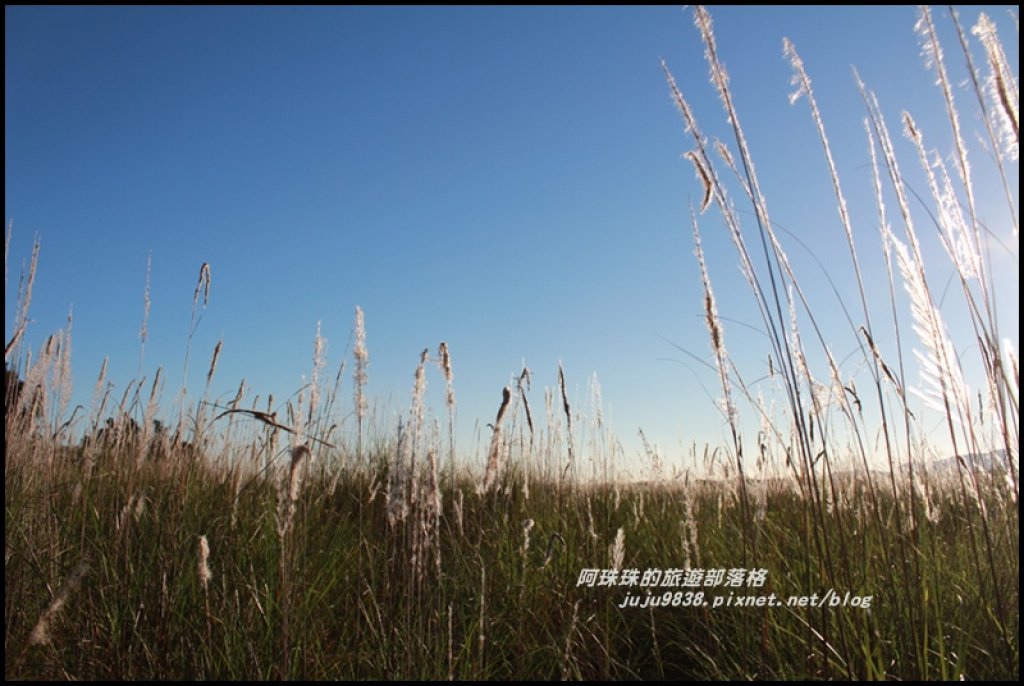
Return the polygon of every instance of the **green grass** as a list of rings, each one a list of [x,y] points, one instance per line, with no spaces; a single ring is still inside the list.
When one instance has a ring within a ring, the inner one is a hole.
[[[42,457],[28,441],[6,456],[5,675],[9,678],[139,679],[392,678],[448,679],[603,678],[1007,678],[1018,671],[1018,511],[997,481],[983,489],[990,528],[999,536],[992,583],[977,577],[970,538],[963,535],[970,508],[951,493],[936,498],[940,515],[934,523],[918,511],[917,526],[897,527],[896,501],[884,495],[877,514],[861,490],[851,489],[848,503],[824,513],[815,533],[809,499],[792,492],[769,493],[765,519],[744,520],[734,488],[694,484],[684,490],[662,487],[580,488],[567,495],[556,485],[534,482],[527,500],[514,473],[497,492],[478,496],[473,482],[458,480],[463,499],[462,526],[456,521],[454,492],[444,490],[438,549],[425,547],[426,565],[410,561],[420,523],[415,516],[389,527],[383,493],[368,501],[385,468],[345,472],[332,490],[332,472],[313,468],[303,486],[290,539],[282,543],[275,526],[276,490],[270,481],[253,481],[236,496],[239,470],[214,470],[198,462],[125,466],[126,454],[104,453],[88,475],[73,450],[60,453],[49,470],[41,469]],[[870,609],[763,607],[618,608],[628,589],[576,586],[582,568],[610,568],[609,548],[619,527],[625,530],[624,569],[717,568],[768,569],[764,588],[671,588],[714,596],[823,593],[829,589],[870,597]],[[32,629],[72,570],[84,560],[89,570],[49,628],[49,643],[30,645]],[[209,618],[197,571],[199,535],[210,542]],[[683,542],[690,512],[696,524],[697,547]],[[138,493],[146,502],[139,514],[121,512]],[[1008,622],[1001,621],[996,595],[1013,610]],[[536,520],[525,552],[523,520]],[[816,536],[833,542],[826,554],[814,542]]]
[[[699,256],[705,310],[730,444],[704,450],[707,472],[631,484],[585,479],[587,473],[615,474],[616,442],[570,407],[561,368],[558,388],[548,392],[546,425],[527,406],[526,381],[506,391],[480,474],[454,446],[454,406],[449,394],[447,434],[427,417],[422,391],[428,361],[438,362],[452,392],[447,346],[421,360],[409,414],[400,427],[382,428],[365,415],[366,359],[360,309],[356,313],[352,409],[341,397],[341,372],[328,384],[318,335],[311,380],[277,416],[244,409],[241,391],[226,411],[205,402],[216,365],[215,352],[202,401],[160,412],[157,382],[132,382],[118,403],[107,396],[102,372],[89,414],[68,411],[70,328],[30,355],[24,342],[38,243],[22,291],[5,359],[14,359],[26,385],[5,402],[5,679],[1009,679],[1019,676],[1019,371],[996,316],[991,259],[967,180],[950,196],[932,192],[934,233],[962,246],[947,256],[970,330],[954,346],[931,288],[906,190],[882,112],[865,86],[867,132],[880,219],[884,196],[894,209],[881,234],[890,301],[872,309],[865,298],[853,228],[840,210],[861,305],[846,308],[850,331],[822,332],[767,216],[707,14],[697,9],[698,27],[708,47],[714,85],[727,108],[737,150],[718,164],[671,75],[670,87],[695,147],[687,154],[703,187],[702,213],[714,207],[726,224],[762,318],[772,373],[749,386],[729,355],[703,252]],[[624,540],[621,573],[655,570],[765,570],[764,586],[660,587],[699,602],[669,607],[618,607],[634,587],[579,584],[583,569],[611,569],[619,530]],[[914,344],[931,359],[931,410],[924,410],[907,393]],[[846,205],[807,75],[792,45],[787,50],[801,79],[841,209]],[[982,74],[968,65],[979,107],[1016,117],[1015,91],[982,89]],[[853,336],[862,354],[856,380],[844,373],[828,351],[831,337]],[[967,353],[978,355],[985,411],[978,411],[961,378]],[[951,89],[943,87],[959,166],[968,167]],[[987,125],[988,141],[1005,184],[1007,135]],[[859,607],[790,605],[789,598],[856,596]],[[939,470],[931,457],[950,452],[993,456],[992,463],[960,459]],[[750,200],[756,226],[743,228],[728,196]],[[714,606],[716,600],[778,597],[781,606]],[[199,294],[210,289],[206,264],[195,292],[188,344],[198,325]],[[200,575],[201,536],[209,542],[209,584]],[[908,118],[909,143],[922,152],[920,132]],[[734,172],[744,183],[727,196],[724,179]],[[990,70],[998,68],[998,53],[986,34]],[[1019,212],[1007,188],[1015,241]],[[751,416],[764,428],[755,436],[744,429]],[[937,418],[944,436],[931,446]],[[661,459],[648,448],[655,474]]]

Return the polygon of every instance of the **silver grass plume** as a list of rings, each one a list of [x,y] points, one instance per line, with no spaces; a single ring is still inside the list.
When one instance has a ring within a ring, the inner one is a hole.
[[[210,547],[206,535],[200,535],[198,543],[198,559],[197,570],[200,583],[204,591],[207,591],[209,583],[212,579],[212,573],[209,566]]]
[[[357,450],[360,461],[362,461],[363,423],[366,415],[367,407],[367,401],[365,397],[365,388],[367,381],[367,371],[369,356],[367,352],[363,310],[357,306],[355,313],[355,343],[353,353],[355,360],[354,380],[355,408],[357,424]]]
[[[614,543],[609,548],[609,555],[611,563],[611,568],[617,571],[622,569],[625,552],[625,537],[624,528],[618,528]]]
[[[995,111],[996,126],[1003,144],[1002,154],[1013,161],[1019,158],[1019,88],[997,35],[995,25],[986,14],[981,13],[978,21],[971,32],[980,39],[985,49],[989,66],[989,75],[987,81],[989,96],[995,105],[992,109]]]
[[[493,488],[502,467],[502,423],[511,399],[511,389],[506,386],[503,390],[502,401],[494,423],[484,480],[480,492],[487,493]]]
[[[50,604],[40,617],[30,634],[28,645],[32,646],[49,644],[50,639],[50,625],[56,618],[61,610],[67,603],[72,593],[76,591],[88,570],[86,562],[81,562],[73,571],[53,599]]]

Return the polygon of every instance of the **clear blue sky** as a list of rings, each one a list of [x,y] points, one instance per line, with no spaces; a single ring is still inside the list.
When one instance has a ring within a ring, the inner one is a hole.
[[[60,327],[73,304],[76,401],[86,405],[104,355],[119,389],[137,375],[147,255],[152,254],[152,306],[144,374],[161,365],[168,372],[167,406],[180,378],[195,278],[203,261],[212,265],[212,295],[192,345],[195,390],[218,338],[225,340],[214,392],[231,393],[243,377],[260,396],[287,397],[308,376],[317,321],[322,321],[331,370],[346,352],[356,304],[366,312],[370,392],[396,414],[407,405],[419,352],[445,339],[452,352],[462,434],[494,417],[502,387],[525,361],[535,373],[535,389],[554,385],[560,359],[577,404],[585,409],[588,376],[597,373],[611,425],[632,455],[640,426],[674,460],[691,441],[721,443],[726,425],[698,382],[717,395],[716,380],[664,339],[711,361],[687,209],[701,191],[683,152],[690,148],[658,63],[664,57],[707,130],[731,143],[689,12],[676,8],[5,8],[5,217],[14,223],[5,304],[5,339],[11,335],[18,270],[38,232],[43,243],[27,339],[34,347]],[[814,80],[869,272],[882,275],[861,102],[849,70],[854,65],[880,98],[908,169],[916,163],[898,130],[899,109],[911,109],[930,144],[946,154],[951,148],[940,95],[922,64],[913,9],[714,8],[716,33],[773,217],[836,268],[833,276],[852,307],[855,295],[822,154],[804,102],[789,106],[791,68],[781,54],[784,35],[793,40]],[[759,327],[727,236],[710,211],[702,227],[722,315]],[[842,358],[855,349],[816,265],[792,243],[789,252]],[[759,335],[734,324],[725,334],[731,353],[755,372],[768,350]],[[1004,208],[991,183],[980,190],[983,213],[999,236],[1010,235]],[[951,70],[962,80],[962,59],[944,10],[936,10]],[[1016,65],[1017,35],[1005,8],[988,8]],[[1003,332],[1018,343],[1016,245],[1013,241],[1011,306]],[[974,96],[961,88],[962,119],[971,132],[978,126]],[[965,7],[962,20],[972,26],[979,10]],[[428,379],[437,399],[442,378],[435,373]],[[989,167],[975,148],[975,166]]]

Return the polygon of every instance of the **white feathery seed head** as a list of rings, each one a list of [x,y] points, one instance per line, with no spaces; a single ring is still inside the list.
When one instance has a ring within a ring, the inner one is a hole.
[[[209,583],[212,579],[212,573],[209,566],[209,560],[210,550],[208,540],[206,535],[200,535],[198,543],[198,575],[200,583],[204,591],[208,590]]]
[[[611,562],[611,567],[616,570],[621,570],[624,561],[625,549],[625,537],[624,528],[618,528],[614,543],[609,548],[609,554]]]

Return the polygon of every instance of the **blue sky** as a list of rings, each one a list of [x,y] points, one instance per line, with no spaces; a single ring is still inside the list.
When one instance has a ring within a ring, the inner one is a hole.
[[[43,241],[27,339],[34,347],[62,325],[73,304],[76,401],[86,405],[104,355],[119,389],[137,375],[147,257],[152,254],[152,302],[144,374],[162,365],[169,375],[168,404],[182,372],[195,278],[203,261],[212,267],[211,298],[191,346],[195,387],[219,338],[225,342],[213,393],[232,393],[242,378],[261,396],[288,397],[309,373],[316,323],[321,322],[332,370],[346,353],[356,304],[366,311],[370,393],[394,414],[406,406],[420,350],[447,340],[452,353],[461,432],[492,419],[504,384],[527,362],[539,387],[555,385],[559,359],[578,405],[585,408],[587,379],[596,373],[612,427],[632,455],[639,427],[674,460],[692,441],[721,443],[727,427],[700,384],[716,395],[715,377],[674,348],[673,343],[711,361],[686,207],[701,196],[692,168],[680,155],[690,147],[658,63],[664,57],[707,130],[731,143],[689,12],[676,8],[6,8],[5,12],[5,217],[14,223],[5,300],[5,339],[11,336],[18,269],[37,233]],[[781,54],[784,35],[795,43],[815,84],[871,277],[882,275],[861,102],[849,70],[853,65],[878,96],[896,136],[900,108],[910,109],[931,145],[948,155],[949,133],[940,96],[920,58],[912,7],[860,9],[714,8],[717,38],[773,218],[808,245],[854,305],[842,236],[819,144],[804,103],[788,105],[790,67]],[[759,328],[727,236],[710,212],[702,227],[721,314]],[[842,357],[855,349],[816,263],[793,244],[792,259]],[[735,324],[725,334],[732,353],[754,370],[768,350],[761,335]],[[1018,346],[1016,243],[998,259],[1012,272],[1004,332]],[[1009,236],[1005,206],[990,183],[980,190],[983,212],[1001,236]],[[936,12],[951,69],[962,76],[962,58],[943,10]],[[989,10],[1015,63],[1017,35],[1005,8]],[[971,132],[978,123],[973,95],[961,88],[962,117]],[[979,10],[965,8],[961,19],[972,26]],[[992,173],[976,149],[978,174]]]

